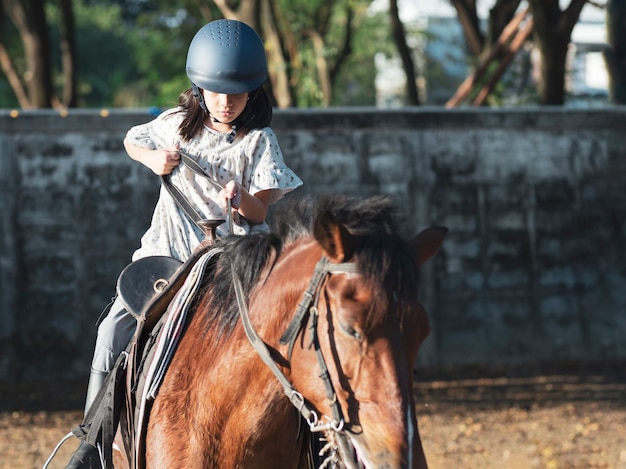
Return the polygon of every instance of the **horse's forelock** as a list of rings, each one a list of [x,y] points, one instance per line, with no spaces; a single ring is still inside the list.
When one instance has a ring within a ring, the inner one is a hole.
[[[227,334],[232,330],[238,319],[238,309],[235,302],[232,281],[232,271],[240,279],[246,296],[257,281],[260,273],[272,257],[278,257],[282,248],[304,237],[312,236],[314,223],[318,217],[326,215],[328,219],[341,224],[351,233],[359,238],[353,259],[367,282],[379,289],[376,295],[383,300],[387,296],[392,296],[394,302],[406,303],[414,301],[418,278],[416,266],[405,241],[397,231],[393,199],[388,196],[376,196],[368,198],[358,198],[341,195],[323,195],[315,197],[310,196],[292,196],[273,207],[269,219],[272,232],[263,234],[251,234],[243,237],[225,238],[221,243],[224,249],[216,268],[206,280],[210,298],[205,299],[204,311],[206,328],[216,324],[221,334]]]
[[[327,199],[328,209],[336,212],[335,218],[351,232],[359,237],[359,241],[354,260],[358,265],[359,271],[375,293],[368,322],[377,323],[387,316],[389,306],[400,317],[410,311],[409,305],[415,304],[417,300],[417,289],[419,281],[419,270],[406,241],[401,235],[396,220],[397,215],[393,197],[381,195],[363,199],[341,197]]]
[[[415,302],[417,297],[418,269],[408,245],[399,232],[394,200],[391,196],[381,195],[365,198],[360,198],[337,194],[327,194],[316,197],[294,198],[284,205],[284,209],[277,213],[277,225],[282,238],[294,239],[305,234],[311,235],[316,219],[323,218],[342,225],[351,233],[358,237],[357,249],[354,253],[354,260],[365,279],[373,288],[377,288],[377,297],[384,301],[387,296],[393,296],[393,301],[406,304]],[[385,314],[384,308],[378,308],[376,304],[373,309]],[[398,313],[402,314],[403,308],[398,308]],[[370,318],[374,321],[380,318]]]

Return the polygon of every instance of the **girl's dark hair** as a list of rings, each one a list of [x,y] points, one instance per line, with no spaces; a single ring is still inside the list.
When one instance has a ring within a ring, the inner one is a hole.
[[[272,118],[272,105],[268,94],[262,86],[250,92],[248,101],[244,110],[241,115],[231,124],[236,127],[237,134],[244,133],[248,130],[266,127],[270,125]],[[178,129],[183,141],[189,142],[202,131],[205,119],[208,113],[200,105],[199,101],[193,95],[193,90],[190,88],[180,94],[178,104],[185,116]]]

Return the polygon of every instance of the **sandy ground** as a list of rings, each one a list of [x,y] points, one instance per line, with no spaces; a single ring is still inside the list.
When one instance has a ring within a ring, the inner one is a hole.
[[[415,390],[420,431],[431,469],[465,468],[470,469],[517,469],[544,468],[548,469],[601,468],[626,469],[626,369],[623,363],[595,364],[569,364],[542,368],[460,369],[439,370],[420,375]],[[0,389],[0,469],[41,468],[55,446],[81,418],[80,404],[83,391],[81,384],[60,383],[54,386],[46,385],[17,389]],[[62,446],[49,468],[63,468],[78,442],[73,437]]]

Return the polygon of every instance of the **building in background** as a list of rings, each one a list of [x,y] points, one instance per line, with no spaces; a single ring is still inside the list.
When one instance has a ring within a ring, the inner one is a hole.
[[[604,19],[595,19],[583,20],[578,23],[572,34],[570,65],[571,71],[567,85],[567,90],[571,96],[573,103],[584,105],[596,105],[606,103],[608,99],[608,92],[609,78],[602,51],[607,47],[606,40],[606,25]]]
[[[463,32],[453,8],[444,2],[433,3],[431,8],[426,1],[419,10],[404,4],[402,17],[409,35],[409,46],[414,50],[414,59],[418,74],[418,86],[423,104],[439,106],[445,104],[473,69],[467,57]],[[602,106],[608,102],[608,75],[602,52],[606,45],[606,33],[604,11],[587,4],[577,26],[573,29],[569,67],[569,74],[566,78],[567,106],[576,107]],[[516,106],[536,103],[537,54],[528,46],[520,50],[502,78],[498,90],[498,104],[504,106]],[[377,93],[376,106],[380,108],[395,108],[405,105],[405,75],[398,57],[388,57],[381,53],[374,58],[377,71],[376,89]]]

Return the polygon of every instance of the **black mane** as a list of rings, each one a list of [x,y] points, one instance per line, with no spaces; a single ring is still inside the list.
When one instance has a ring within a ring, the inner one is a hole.
[[[400,302],[414,301],[417,288],[417,270],[405,242],[399,233],[395,221],[394,200],[388,196],[376,196],[368,198],[358,198],[341,195],[301,196],[290,195],[272,208],[269,219],[270,233],[256,233],[240,237],[222,238],[218,242],[223,251],[220,255],[215,268],[206,273],[205,284],[209,297],[208,307],[202,307],[206,329],[216,327],[221,335],[230,333],[237,321],[239,313],[234,297],[232,277],[233,273],[241,280],[246,295],[255,284],[261,271],[272,258],[278,258],[283,247],[295,242],[304,237],[313,236],[315,223],[321,219],[342,224],[348,231],[359,238],[358,251],[353,259],[362,275],[373,287],[392,295]]]

